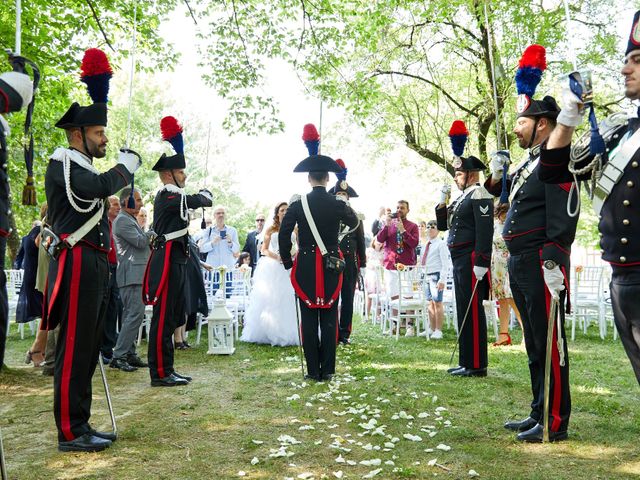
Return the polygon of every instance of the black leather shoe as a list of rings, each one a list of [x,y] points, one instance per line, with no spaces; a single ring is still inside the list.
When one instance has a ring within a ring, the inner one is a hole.
[[[80,452],[96,452],[104,450],[113,444],[111,441],[96,436],[89,433],[87,433],[73,440],[58,443],[58,450],[65,452],[79,451]]]
[[[338,342],[343,345],[351,345],[351,342],[349,338],[342,338],[341,340],[340,338]]]
[[[132,372],[137,370],[137,367],[130,365],[125,359],[121,358],[114,358],[110,363],[110,368],[118,369],[127,372]]]
[[[454,367],[447,369],[447,373],[451,374],[456,371],[465,368],[461,366],[457,366],[455,367]]]
[[[135,354],[132,354],[127,356],[126,360],[128,364],[134,367],[141,368],[147,368],[148,364],[143,361],[139,356]]]
[[[193,377],[180,374],[179,373],[174,371],[173,374],[177,378],[186,380],[187,382],[191,382]]]
[[[472,377],[487,377],[487,368],[479,369],[474,369],[462,368],[451,372],[451,376]]]
[[[177,386],[188,385],[188,381],[182,378],[177,377],[173,374],[166,377],[157,379],[151,379],[151,387],[172,387]]]
[[[333,374],[323,374],[321,377],[322,381],[325,381],[330,382],[332,380],[333,376]]]
[[[541,443],[543,439],[543,426],[537,423],[534,427],[526,431],[522,432],[517,435],[517,439],[521,441],[532,443]],[[568,433],[566,430],[559,432],[549,432],[549,441],[553,442],[565,440],[568,438]]]
[[[315,375],[305,374],[304,377],[305,380],[312,380],[318,382],[322,381],[320,375]]]
[[[102,432],[92,429],[88,432],[93,436],[97,437],[114,442],[117,440],[117,435],[113,433],[109,432]]]
[[[504,424],[504,428],[514,431],[519,432],[524,432],[536,426],[538,422],[531,417],[527,417],[526,419],[519,421],[508,422]]]

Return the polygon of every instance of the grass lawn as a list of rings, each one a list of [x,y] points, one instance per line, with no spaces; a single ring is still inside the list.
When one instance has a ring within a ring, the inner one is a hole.
[[[472,478],[469,472],[474,469],[481,479],[619,479],[640,477],[640,415],[638,386],[619,341],[600,340],[594,327],[586,337],[579,333],[576,342],[570,345],[571,379],[573,411],[568,442],[544,445],[521,444],[501,426],[505,420],[522,418],[529,413],[530,392],[527,359],[523,347],[490,348],[488,378],[452,378],[445,373],[453,344],[453,330],[445,331],[445,340],[429,342],[422,338],[382,338],[378,328],[355,320],[353,345],[338,350],[338,375],[331,384],[302,384],[297,348],[276,348],[239,343],[233,356],[207,356],[206,337],[200,347],[176,352],[177,371],[195,377],[188,387],[151,388],[147,371],[128,373],[107,369],[119,430],[119,440],[107,451],[95,454],[59,454],[52,411],[52,380],[21,361],[33,337],[21,341],[13,324],[5,362],[11,367],[0,372],[0,420],[10,479],[205,479],[366,478]],[[110,422],[98,373],[94,378],[93,426],[108,430]],[[514,333],[514,341],[520,341],[519,331]]]

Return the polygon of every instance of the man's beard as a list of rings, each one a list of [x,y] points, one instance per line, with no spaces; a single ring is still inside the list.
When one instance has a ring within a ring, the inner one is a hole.
[[[104,158],[106,155],[106,148],[102,149],[97,145],[93,144],[89,145],[88,144],[89,151],[88,153],[94,158]]]

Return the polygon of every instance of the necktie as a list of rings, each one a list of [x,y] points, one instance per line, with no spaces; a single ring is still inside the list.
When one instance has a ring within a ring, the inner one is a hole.
[[[426,265],[426,262],[428,253],[430,246],[431,241],[428,241],[425,247],[424,253],[423,253],[421,261],[421,265]]]

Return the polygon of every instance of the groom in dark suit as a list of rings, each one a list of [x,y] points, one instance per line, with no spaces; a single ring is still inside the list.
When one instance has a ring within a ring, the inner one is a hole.
[[[260,254],[259,242],[260,244],[259,236],[263,231],[265,223],[265,216],[262,214],[257,214],[255,220],[257,228],[248,234],[242,251],[250,254],[250,265],[252,269],[252,277]]]
[[[320,251],[304,212],[301,199],[297,199],[291,202],[280,227],[279,242],[280,255],[284,266],[287,270],[291,269],[291,280],[300,305],[302,343],[307,364],[307,378],[318,381],[331,379],[335,371],[335,360],[337,337],[337,301],[342,283],[342,274],[325,266],[325,260]],[[293,172],[308,172],[308,179],[313,189],[307,196],[310,212],[320,237],[326,248],[329,256],[343,258],[338,246],[338,233],[340,222],[353,228],[359,223],[356,213],[346,203],[327,193],[326,188],[329,178],[328,171],[337,172],[343,169],[330,157],[318,155],[319,135],[313,125],[306,125],[303,139],[307,145],[310,155],[296,166]],[[291,235],[297,223],[298,227],[298,254],[293,262],[291,256],[292,243]]]

